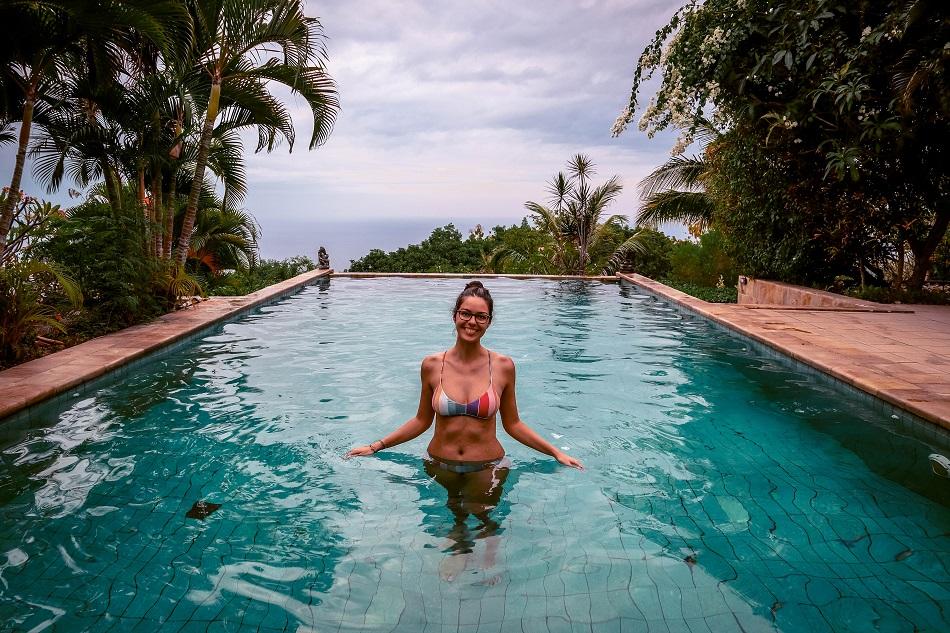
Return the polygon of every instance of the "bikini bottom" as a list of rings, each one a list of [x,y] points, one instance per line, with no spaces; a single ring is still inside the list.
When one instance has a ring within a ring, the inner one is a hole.
[[[424,461],[435,466],[440,469],[460,474],[473,473],[488,469],[510,468],[511,463],[509,459],[505,456],[492,460],[466,461],[446,460],[428,453]]]

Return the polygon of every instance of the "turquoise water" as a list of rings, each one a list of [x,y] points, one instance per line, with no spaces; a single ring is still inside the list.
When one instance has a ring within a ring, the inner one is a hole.
[[[937,631],[950,629],[950,497],[946,480],[935,478],[927,466],[928,442],[893,431],[890,415],[809,375],[793,372],[747,344],[627,286],[573,282],[486,281],[496,297],[496,319],[484,343],[516,359],[521,416],[545,437],[586,462],[586,472],[565,469],[498,432],[512,462],[488,529],[471,515],[461,527],[447,504],[447,492],[426,473],[421,460],[429,434],[372,458],[344,461],[346,448],[378,438],[416,412],[419,359],[454,342],[449,312],[462,283],[456,280],[357,280],[336,278],[211,331],[188,346],[21,421],[0,426],[0,627],[25,631],[686,631]],[[185,516],[200,499],[221,506],[203,519]]]

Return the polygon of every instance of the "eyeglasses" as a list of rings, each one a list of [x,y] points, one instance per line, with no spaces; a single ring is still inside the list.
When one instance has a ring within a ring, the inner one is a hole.
[[[456,314],[462,321],[470,321],[473,317],[478,325],[486,325],[490,320],[490,315],[486,313],[474,313],[470,311],[462,309],[457,311]]]

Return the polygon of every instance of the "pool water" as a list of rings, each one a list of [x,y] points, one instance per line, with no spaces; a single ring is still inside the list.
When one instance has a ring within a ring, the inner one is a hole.
[[[808,372],[797,372],[740,339],[625,285],[572,282],[491,280],[497,315],[483,343],[516,360],[520,415],[543,436],[585,462],[586,472],[567,469],[498,432],[511,461],[490,517],[459,514],[422,460],[430,433],[370,458],[343,460],[347,448],[381,437],[414,414],[418,400],[420,359],[454,343],[450,311],[462,281],[335,278],[210,331],[184,347],[0,428],[0,627],[21,631],[615,631],[950,631],[950,483],[931,474],[926,459],[937,447],[894,424],[888,413]]]

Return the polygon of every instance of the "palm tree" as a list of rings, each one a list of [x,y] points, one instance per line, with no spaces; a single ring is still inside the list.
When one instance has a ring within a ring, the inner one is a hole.
[[[587,156],[578,153],[568,162],[568,173],[559,172],[550,182],[548,188],[553,208],[531,201],[525,203],[526,208],[531,212],[539,229],[551,237],[547,258],[553,267],[564,273],[583,275],[607,268],[609,261],[618,261],[629,252],[642,250],[638,232],[631,236],[615,249],[607,262],[591,262],[591,253],[614,236],[622,226],[625,216],[613,214],[603,220],[606,209],[619,195],[623,188],[618,176],[613,176],[600,186],[592,187],[591,176],[596,173],[593,163]]]
[[[14,121],[20,122],[16,156],[9,189],[12,195],[7,196],[0,205],[0,249],[4,245],[11,225],[24,168],[27,148],[34,119],[38,114],[42,116],[42,108],[58,99],[56,75],[60,72],[56,62],[64,49],[73,43],[66,33],[61,19],[49,19],[59,17],[54,10],[15,4],[0,8],[0,19],[6,27],[3,43],[0,71],[3,93],[3,127]],[[44,26],[44,17],[50,21]]]
[[[191,189],[176,253],[177,262],[184,263],[187,257],[216,121],[220,115],[230,129],[253,126],[259,130],[258,150],[272,151],[281,136],[293,147],[294,131],[289,113],[267,89],[271,82],[283,84],[302,96],[311,108],[314,124],[310,149],[325,142],[329,135],[339,107],[334,83],[321,62],[327,57],[322,44],[322,27],[317,19],[305,17],[300,0],[195,0],[192,6],[195,24],[201,26],[196,31],[195,61],[191,81],[195,95],[207,94],[204,126],[201,131]],[[283,58],[271,56],[276,50]]]
[[[903,31],[900,38],[909,45],[891,69],[891,85],[904,111],[910,112],[920,105],[921,101],[929,98],[933,100],[934,109],[941,111],[944,116],[950,115],[950,83],[948,79],[948,57],[945,46],[950,28],[946,4],[936,0],[906,0],[901,10]]]
[[[113,81],[135,42],[149,42],[160,50],[172,50],[175,43],[190,40],[190,19],[184,5],[177,0],[52,0],[40,3],[17,0],[4,4],[0,11],[0,20],[6,26],[0,50],[0,84],[3,107],[0,113],[0,129],[15,121],[20,121],[19,143],[9,190],[19,191],[29,141],[33,125],[43,121],[48,109],[61,104],[64,75],[72,74],[74,79],[79,68],[85,69],[85,78],[90,86],[101,86]],[[12,196],[0,206],[0,247],[5,240],[12,220]],[[81,104],[91,125],[98,110],[95,100],[88,99]],[[110,170],[102,164],[106,177]],[[109,185],[117,187],[122,183],[113,183]]]
[[[213,275],[217,275],[224,270],[253,267],[257,262],[259,229],[253,217],[245,211],[222,206],[200,209],[192,238],[189,259],[195,259],[198,266]]]
[[[637,216],[636,226],[656,229],[664,223],[680,222],[700,233],[705,232],[711,224],[715,207],[712,198],[705,192],[712,171],[706,158],[710,150],[722,135],[709,121],[702,119],[697,129],[696,137],[703,145],[701,155],[689,157],[673,156],[643,179],[638,186],[644,203]]]

